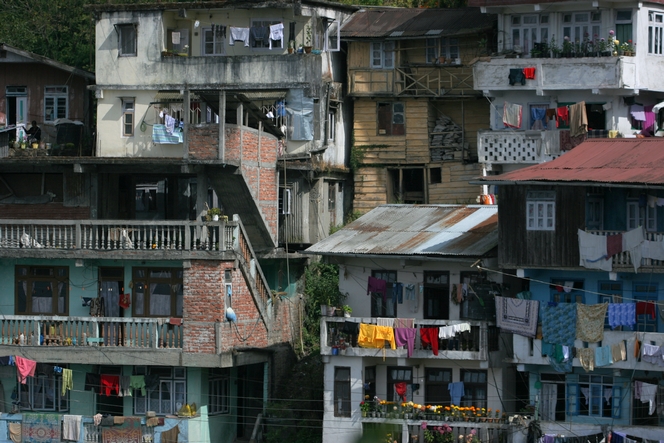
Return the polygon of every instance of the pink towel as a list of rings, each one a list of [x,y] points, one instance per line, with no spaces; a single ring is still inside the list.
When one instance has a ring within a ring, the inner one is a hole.
[[[17,368],[17,372],[18,380],[21,384],[26,384],[28,376],[34,377],[37,362],[35,361],[17,356],[15,356],[15,364]]]

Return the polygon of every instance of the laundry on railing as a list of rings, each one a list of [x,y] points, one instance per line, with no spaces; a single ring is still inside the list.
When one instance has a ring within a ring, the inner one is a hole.
[[[154,124],[153,127],[153,132],[152,139],[153,143],[158,144],[179,144],[183,143],[183,133],[175,129],[170,135],[167,130],[166,126],[161,124]]]

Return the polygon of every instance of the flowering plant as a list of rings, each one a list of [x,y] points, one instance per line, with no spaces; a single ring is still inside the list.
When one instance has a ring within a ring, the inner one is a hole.
[[[632,44],[632,40],[628,40],[627,42],[622,42],[624,43],[620,44],[619,49],[623,52],[634,52],[634,48]]]
[[[495,412],[495,417],[496,419],[500,418],[500,412],[501,412],[498,408]]]
[[[364,401],[363,400],[360,404],[360,407],[361,411],[365,413],[372,412],[373,408],[373,406],[370,402]]]
[[[429,429],[425,421],[421,426],[424,431],[424,437],[425,443],[454,443],[454,438],[452,429],[449,425],[445,424],[441,426],[436,426]]]
[[[459,435],[459,443],[480,443],[480,441],[477,435],[477,431],[476,429],[472,429],[469,434],[465,435]]]

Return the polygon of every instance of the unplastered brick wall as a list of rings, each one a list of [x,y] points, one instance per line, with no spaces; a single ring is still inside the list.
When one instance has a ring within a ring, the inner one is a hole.
[[[218,139],[219,129],[219,124],[206,124],[204,125],[190,125],[188,133],[188,141],[189,157],[193,159],[218,159],[218,147],[219,143]]]
[[[227,352],[238,348],[257,347],[264,348],[276,343],[290,342],[291,330],[290,321],[291,315],[288,311],[288,304],[283,302],[276,303],[269,318],[270,330],[269,337],[267,329],[240,269],[233,268],[234,261],[192,260],[190,267],[184,269],[184,303],[183,308],[184,326],[184,352],[212,354],[216,352],[216,328],[220,325],[220,352]],[[232,287],[232,299],[231,304],[237,319],[235,324],[228,322],[225,317],[225,284],[224,275],[226,270],[230,270]],[[269,316],[269,311],[265,307],[264,312]]]

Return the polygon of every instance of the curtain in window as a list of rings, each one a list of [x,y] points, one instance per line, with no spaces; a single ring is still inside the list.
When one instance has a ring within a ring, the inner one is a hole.
[[[120,313],[119,300],[120,294],[120,290],[118,282],[112,281],[106,281],[101,283],[101,295],[104,299],[106,316],[113,317],[119,317]]]
[[[163,283],[150,283],[150,316],[163,316],[167,317],[171,316],[171,289],[170,285]]]
[[[541,419],[545,421],[555,421],[555,413],[557,401],[557,395],[558,385],[553,383],[543,383],[541,393]]]

